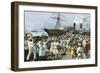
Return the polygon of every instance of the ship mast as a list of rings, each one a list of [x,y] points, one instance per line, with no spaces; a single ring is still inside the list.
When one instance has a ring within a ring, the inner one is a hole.
[[[62,19],[61,18],[61,14],[59,13],[58,12],[57,17],[52,17],[50,18],[56,19],[56,23],[55,28],[57,28],[61,27],[61,21],[66,21]]]

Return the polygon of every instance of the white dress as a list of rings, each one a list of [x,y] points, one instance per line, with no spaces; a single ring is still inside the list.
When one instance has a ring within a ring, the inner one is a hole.
[[[53,54],[58,54],[58,47],[56,47],[60,44],[58,42],[54,42],[54,45]]]
[[[78,47],[77,50],[77,56],[78,58],[83,56],[83,48],[82,47]]]
[[[36,59],[36,49],[34,44],[33,41],[28,41],[28,49],[29,51],[28,52],[27,59],[28,61],[30,56],[33,52],[34,56],[34,59]]]

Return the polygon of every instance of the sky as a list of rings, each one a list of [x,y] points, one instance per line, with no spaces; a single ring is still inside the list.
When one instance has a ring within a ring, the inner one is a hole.
[[[53,17],[57,18],[58,16],[58,14],[59,12],[47,12],[33,11],[24,11],[24,19],[25,31],[42,30],[40,29],[45,28],[54,28],[56,25],[57,19],[53,19],[52,17]],[[91,15],[87,13],[72,13],[64,12],[60,12],[60,16],[60,20],[61,19],[65,21],[60,21],[60,26],[65,27],[72,27],[74,22],[76,23],[76,28],[78,29],[80,27],[80,23],[84,24],[83,25],[83,29],[84,29],[88,30],[90,27],[90,17]]]

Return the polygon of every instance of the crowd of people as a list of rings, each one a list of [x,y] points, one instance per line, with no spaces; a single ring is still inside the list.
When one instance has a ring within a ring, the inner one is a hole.
[[[90,37],[87,35],[85,35],[73,34],[68,33],[60,36],[54,36],[38,37],[29,36],[27,35],[29,34],[25,35],[25,51],[28,51],[26,55],[25,56],[25,60],[28,61],[30,60],[30,56],[32,55],[32,60],[36,61],[53,60],[60,60],[64,57],[63,56],[70,54],[71,55],[71,59],[86,59],[90,58]],[[67,60],[67,57],[66,58]]]

